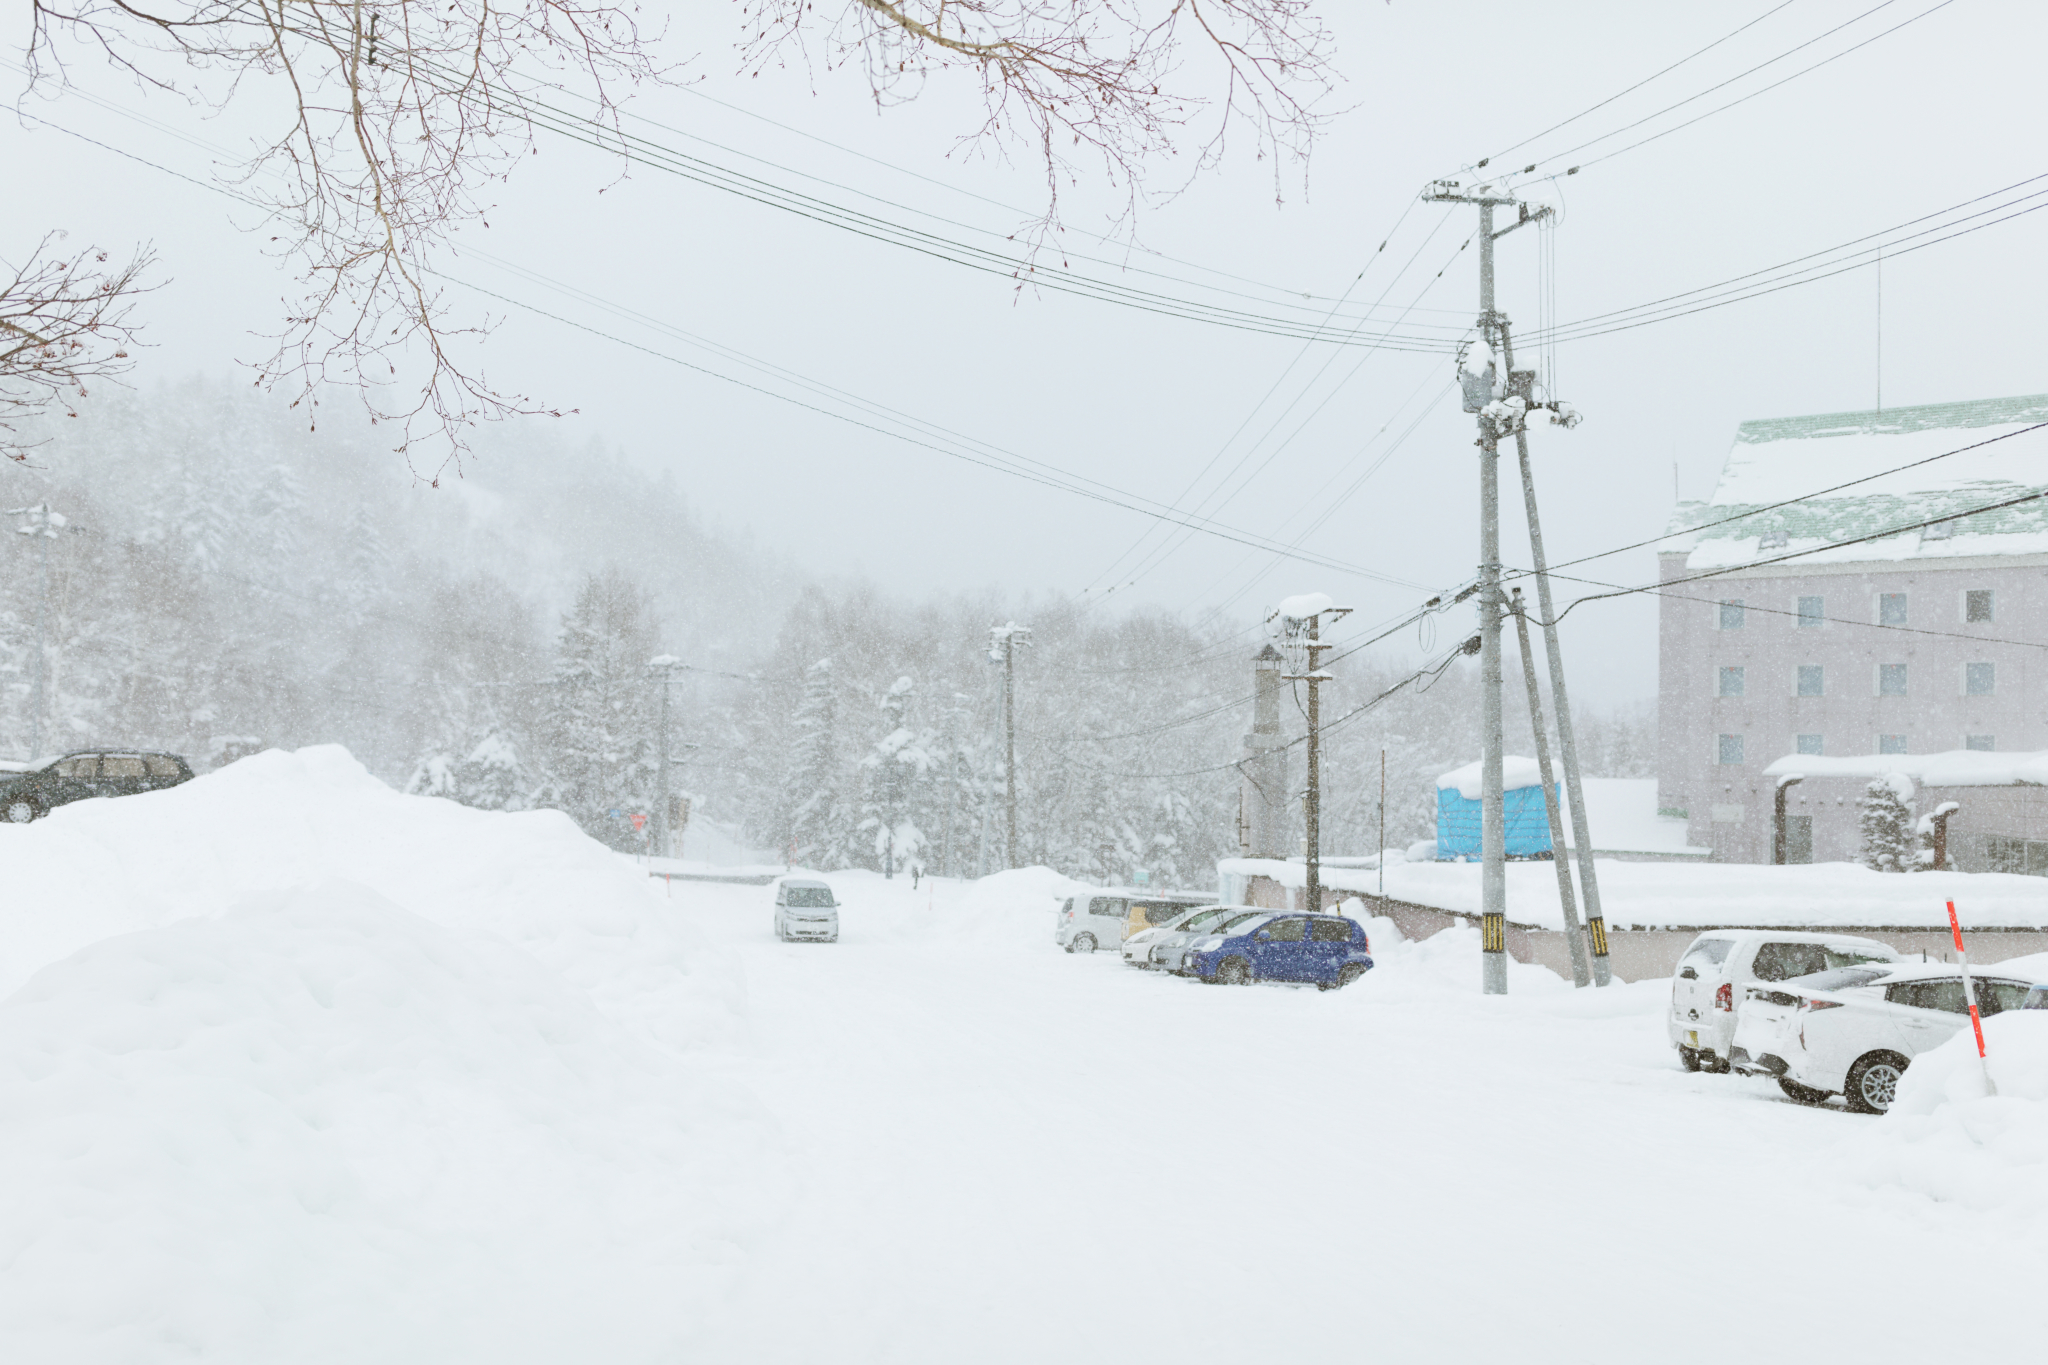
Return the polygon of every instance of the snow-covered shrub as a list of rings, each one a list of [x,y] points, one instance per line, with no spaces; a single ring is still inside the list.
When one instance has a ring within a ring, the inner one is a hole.
[[[1859,803],[1860,862],[1873,870],[1884,872],[1905,872],[1918,866],[1917,845],[1912,804],[1913,789],[1909,780],[1895,774],[1880,777],[1869,784]]]

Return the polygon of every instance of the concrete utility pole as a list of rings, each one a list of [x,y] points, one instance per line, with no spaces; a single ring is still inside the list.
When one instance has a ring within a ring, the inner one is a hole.
[[[1286,612],[1286,603],[1268,618],[1285,621],[1291,650],[1297,653],[1305,665],[1302,672],[1282,676],[1287,680],[1308,683],[1306,754],[1307,784],[1304,806],[1305,840],[1305,879],[1304,908],[1312,912],[1321,910],[1319,826],[1320,806],[1320,724],[1319,685],[1334,676],[1320,669],[1320,653],[1335,646],[1320,642],[1320,620],[1326,615],[1335,620],[1351,612],[1352,608],[1329,606],[1327,597],[1318,599],[1324,605],[1298,616]]]
[[[1547,732],[1544,720],[1541,696],[1520,587],[1514,589],[1510,608],[1514,616],[1545,804],[1552,845],[1552,858],[1558,882],[1562,915],[1576,989],[1590,985],[1590,972],[1585,946],[1581,934]]]
[[[991,628],[991,660],[1003,666],[1003,710],[1005,733],[1005,768],[1007,819],[1006,867],[1015,869],[1019,864],[1017,829],[1017,799],[1015,757],[1014,692],[1014,665],[1016,648],[1029,646],[1030,628],[1011,623]]]
[[[1524,420],[1518,419],[1515,431],[1532,560],[1536,581],[1566,785],[1591,949],[1594,985],[1605,988],[1612,982],[1608,944],[1576,746],[1575,727],[1568,696]],[[1500,325],[1503,360],[1509,367],[1510,390],[1519,390],[1528,411],[1533,411],[1533,372],[1514,372],[1511,333],[1505,317]],[[1552,420],[1568,429],[1580,420],[1573,410],[1552,400]]]
[[[1280,687],[1283,656],[1269,642],[1253,659],[1255,683],[1253,727],[1243,740],[1248,756],[1241,769],[1240,799],[1243,851],[1247,857],[1285,860],[1289,856],[1288,819],[1287,744],[1280,725]]]
[[[37,537],[40,551],[40,587],[36,623],[36,650],[31,703],[29,758],[41,757],[41,731],[46,702],[47,649],[46,642],[49,595],[49,545],[69,523],[63,514],[52,511],[46,503],[33,506],[8,510],[8,515],[28,517],[28,524],[18,528],[18,533]]]
[[[671,655],[663,654],[650,661],[647,672],[660,680],[661,696],[658,741],[658,798],[654,818],[653,844],[658,856],[673,856],[671,825],[670,687],[674,671],[681,666],[681,660]]]

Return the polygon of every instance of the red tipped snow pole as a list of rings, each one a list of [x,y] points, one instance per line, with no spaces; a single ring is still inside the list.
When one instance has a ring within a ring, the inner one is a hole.
[[[1955,905],[1952,900],[1946,903],[1949,920],[1960,966],[1965,998],[1986,1083],[1988,1093],[1996,1093],[1988,1071],[1988,1061],[1980,1015]]]

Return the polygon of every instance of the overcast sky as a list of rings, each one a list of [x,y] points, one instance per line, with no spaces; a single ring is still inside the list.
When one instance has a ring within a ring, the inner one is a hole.
[[[1472,420],[1446,395],[1447,356],[1314,345],[1043,292],[886,245],[543,135],[540,149],[445,262],[449,276],[515,300],[470,299],[502,319],[483,352],[493,380],[579,413],[551,424],[575,443],[595,437],[683,480],[704,508],[826,575],[862,575],[906,596],[986,584],[1190,611],[1217,606],[1248,620],[1281,595],[1326,591],[1372,622],[1470,577],[1478,554]],[[1733,108],[1528,193],[1564,210],[1555,238],[1557,317],[1566,322],[1646,302],[1814,253],[2043,173],[2037,67],[2048,18],[2039,4],[1899,0],[1753,75],[1554,164],[1587,161],[1727,103],[1912,19],[1906,27]],[[1434,5],[1328,4],[1341,38],[1344,113],[1277,205],[1271,167],[1242,155],[1138,218],[1148,277],[1095,274],[1164,293],[1279,313],[1284,291],[1406,308],[1405,330],[1466,325],[1477,303],[1474,211],[1415,204],[1420,188],[1587,109],[1772,9],[1773,3]],[[1662,531],[1678,489],[1703,498],[1742,419],[1873,407],[1880,385],[1878,272],[1866,266],[1803,287],[1557,348],[1557,393],[1586,414],[1577,431],[1544,431],[1535,446],[1553,560],[1575,559]],[[670,42],[703,81],[635,101],[672,145],[789,187],[964,241],[1015,230],[1044,204],[1038,167],[960,153],[979,106],[966,88],[935,86],[914,104],[878,112],[855,71],[732,77],[736,5],[678,9]],[[144,384],[257,359],[290,283],[232,203],[32,122],[0,138],[0,254],[15,260],[50,226],[112,246],[153,239],[172,282],[149,300]],[[1883,265],[1882,393],[1885,406],[2048,391],[2042,347],[2044,213],[1897,256]],[[1285,563],[1214,536],[1173,534],[1133,511],[1023,481],[682,368],[621,340],[786,393],[796,390],[592,301],[596,299],[1130,495],[1194,506],[1236,529],[1292,542],[1363,572]],[[1515,165],[1560,154],[1715,86],[1867,12],[1876,0],[1794,0],[1727,43],[1504,158]],[[1580,695],[1606,702],[1651,696],[1655,687],[1655,602],[1635,597],[1575,613],[1567,638]],[[202,180],[217,159],[188,142],[72,97],[25,109]],[[85,89],[217,144],[240,145],[258,111],[209,120],[83,64],[73,74]],[[1501,304],[1520,328],[1536,326],[1539,232],[1527,229],[1500,242]],[[1098,229],[1115,195],[1085,184],[1068,195],[1069,225]],[[1626,584],[1655,576],[1642,549],[1574,571]],[[1518,503],[1509,503],[1506,559],[1527,562]],[[534,314],[533,307],[614,335],[614,342]],[[1075,232],[1069,249],[1119,259]]]

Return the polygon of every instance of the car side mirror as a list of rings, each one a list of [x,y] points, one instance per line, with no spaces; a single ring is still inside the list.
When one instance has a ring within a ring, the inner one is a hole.
[[[1679,976],[1684,979],[1693,980],[1697,980],[1697,973],[1694,968],[1687,966],[1680,969]]]
[[[1261,930],[1257,933],[1257,938],[1262,941],[1272,941],[1271,931]]]

